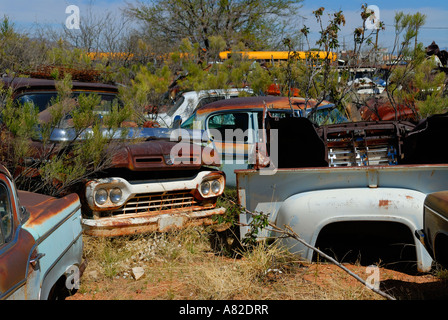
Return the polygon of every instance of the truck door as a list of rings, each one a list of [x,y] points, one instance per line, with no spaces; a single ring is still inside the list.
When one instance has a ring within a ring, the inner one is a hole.
[[[219,152],[221,159],[222,169],[226,174],[226,185],[231,186],[236,186],[236,182],[234,170],[239,169],[247,169],[251,163],[250,155],[255,141],[255,136],[252,113],[248,112],[232,111],[234,112],[228,112],[214,113],[209,116],[206,121],[206,129],[208,134],[213,140],[214,148]]]
[[[0,299],[38,299],[40,290],[40,273],[37,253],[33,250],[35,243],[34,239],[30,233],[21,228],[19,218],[17,214],[14,195],[9,187],[9,183],[4,176],[0,174]]]

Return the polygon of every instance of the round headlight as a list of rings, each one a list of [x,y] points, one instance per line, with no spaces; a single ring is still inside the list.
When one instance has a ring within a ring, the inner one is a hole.
[[[95,200],[97,204],[102,205],[107,201],[107,199],[108,195],[106,190],[104,189],[98,189],[95,194]]]
[[[117,203],[121,201],[122,197],[122,190],[119,188],[115,188],[110,191],[110,196],[109,194],[112,203]]]
[[[221,189],[221,185],[219,181],[218,180],[214,180],[211,184],[211,191],[215,194],[219,193],[220,189]]]
[[[210,191],[210,183],[207,181],[206,181],[202,183],[200,189],[201,187],[201,191],[202,195],[208,195]]]

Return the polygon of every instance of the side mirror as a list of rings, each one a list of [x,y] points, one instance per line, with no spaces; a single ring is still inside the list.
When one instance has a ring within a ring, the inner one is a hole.
[[[180,128],[181,122],[182,124],[182,119],[180,115],[176,115],[174,118],[172,125],[172,128],[175,129]]]
[[[29,219],[30,215],[29,211],[23,206],[21,206],[19,210],[19,219],[21,224],[23,224]]]

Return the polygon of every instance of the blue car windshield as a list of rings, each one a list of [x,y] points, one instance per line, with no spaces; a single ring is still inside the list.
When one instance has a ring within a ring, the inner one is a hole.
[[[345,115],[337,108],[333,106],[334,107],[323,108],[319,108],[313,112],[308,113],[307,118],[312,122],[320,126],[321,125],[327,125],[331,124],[344,123],[349,121]]]
[[[49,106],[53,105],[56,100],[58,93],[56,92],[29,92],[21,95],[14,100],[19,104],[32,103],[39,109],[39,112],[41,112],[48,108]],[[100,95],[101,99],[101,105],[96,108],[95,111],[102,112],[106,112],[110,111],[112,107],[115,99],[119,103],[117,96],[111,93],[98,93],[96,92],[92,94]],[[82,93],[80,92],[75,92],[71,95],[76,99]]]

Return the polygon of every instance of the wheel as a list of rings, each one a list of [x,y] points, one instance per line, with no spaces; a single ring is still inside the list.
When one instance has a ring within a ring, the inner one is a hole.
[[[48,300],[64,300],[68,297],[76,293],[77,290],[73,289],[72,290],[68,289],[65,282],[66,282],[66,278],[65,277],[61,277],[54,285],[50,291],[50,292],[48,296]]]

